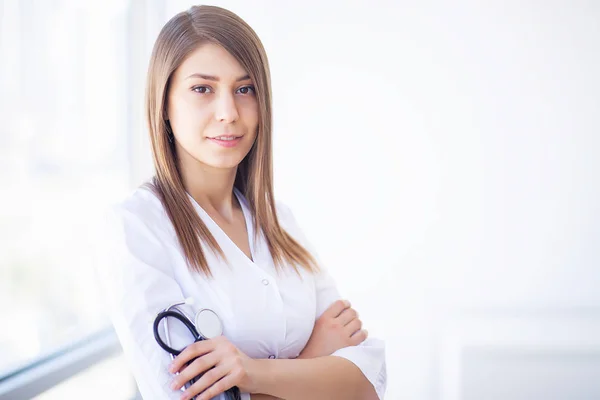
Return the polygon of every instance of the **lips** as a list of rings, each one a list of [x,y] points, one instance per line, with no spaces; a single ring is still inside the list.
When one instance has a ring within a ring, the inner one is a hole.
[[[209,139],[226,140],[232,140],[237,139],[242,137],[242,135],[238,135],[224,134],[225,135],[221,135],[210,137],[209,138]]]
[[[241,140],[241,136],[225,135],[223,136],[209,137],[208,140],[220,146],[227,148],[232,148],[236,146]]]

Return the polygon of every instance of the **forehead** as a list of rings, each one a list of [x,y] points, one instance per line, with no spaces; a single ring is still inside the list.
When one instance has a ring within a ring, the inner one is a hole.
[[[190,75],[198,73],[218,77],[224,81],[233,81],[247,73],[240,64],[229,52],[219,45],[212,43],[204,43],[194,50],[188,56],[177,69],[174,74],[175,80],[184,80]]]

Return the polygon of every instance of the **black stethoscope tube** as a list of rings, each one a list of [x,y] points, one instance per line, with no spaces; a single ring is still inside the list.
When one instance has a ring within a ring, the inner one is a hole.
[[[179,350],[171,348],[171,347],[164,343],[159,333],[159,325],[163,318],[172,317],[183,323],[193,335],[196,342],[204,339],[198,334],[198,333],[195,327],[191,321],[186,317],[179,312],[170,310],[166,310],[159,313],[156,317],[154,321],[153,331],[155,339],[162,349],[175,356],[179,355],[183,349]]]
[[[170,310],[166,310],[157,314],[153,326],[153,333],[156,341],[162,349],[163,349],[174,356],[178,356],[183,350],[174,349],[164,343],[159,333],[159,326],[161,321],[165,318],[172,317],[183,323],[193,335],[196,343],[205,339],[200,335],[192,322],[183,314],[177,311]],[[225,393],[228,398],[234,400],[238,400],[242,398],[238,387],[234,386],[226,391]],[[200,377],[197,377],[192,380],[192,383]]]

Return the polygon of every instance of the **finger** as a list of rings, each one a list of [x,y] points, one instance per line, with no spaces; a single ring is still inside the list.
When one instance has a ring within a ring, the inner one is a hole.
[[[346,300],[339,299],[332,303],[328,308],[323,314],[323,316],[330,318],[335,318],[339,316],[342,311],[349,307],[350,307],[350,302]]]
[[[362,329],[357,332],[350,337],[350,343],[353,345],[357,345],[365,341],[368,336],[368,331],[364,329]]]
[[[360,319],[356,318],[344,327],[344,332],[346,333],[348,338],[349,338],[362,328],[362,322]]]
[[[352,321],[358,317],[358,313],[352,308],[348,308],[341,312],[341,313],[337,318],[338,321],[341,326],[345,326]]]
[[[184,368],[179,374],[175,376],[171,384],[171,389],[175,390],[179,389],[192,379],[205,372],[208,371],[218,363],[220,359],[219,354],[212,352],[196,359],[189,365]]]
[[[174,373],[180,371],[183,366],[195,358],[200,357],[214,350],[215,344],[212,340],[205,340],[196,342],[186,347],[171,363],[169,367],[169,372]]]
[[[202,393],[196,400],[209,400],[215,397],[229,389],[233,387],[238,379],[238,374],[231,372],[215,383]]]
[[[220,381],[229,371],[227,367],[222,365],[219,365],[214,368],[208,371],[197,381],[191,386],[182,394],[181,399],[190,399],[195,396],[199,394],[205,395],[203,392],[210,388]],[[210,397],[206,397],[209,399],[215,396]]]

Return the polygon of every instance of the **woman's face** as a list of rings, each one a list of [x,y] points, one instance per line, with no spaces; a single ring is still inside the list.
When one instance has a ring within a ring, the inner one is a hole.
[[[258,105],[253,84],[247,73],[232,55],[219,45],[206,42],[190,54],[173,74],[167,97],[167,113],[173,131],[178,157],[184,166],[194,160],[206,165],[217,168],[235,168],[249,152],[256,138],[258,126]]]

